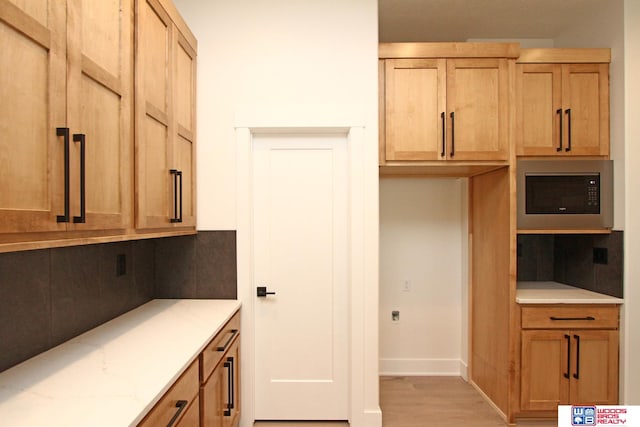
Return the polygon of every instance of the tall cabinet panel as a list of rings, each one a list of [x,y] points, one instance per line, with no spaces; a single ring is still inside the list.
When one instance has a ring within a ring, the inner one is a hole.
[[[0,233],[19,233],[35,231],[60,231],[66,228],[65,224],[56,222],[56,216],[63,214],[64,139],[56,135],[56,127],[65,125],[66,90],[65,85],[66,61],[66,12],[64,3],[57,1],[16,1],[0,0],[0,38],[2,45],[0,54],[0,140]]]
[[[171,15],[173,9],[168,10],[162,2],[155,0],[138,0],[137,5],[136,101],[136,228],[141,230],[195,227],[195,102],[196,42],[192,34],[184,35],[174,21],[179,18]]]

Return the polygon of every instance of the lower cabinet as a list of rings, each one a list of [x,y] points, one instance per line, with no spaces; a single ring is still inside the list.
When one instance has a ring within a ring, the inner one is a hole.
[[[149,413],[137,427],[238,427],[240,414],[240,391],[239,387],[240,355],[240,314],[237,312],[208,344],[198,357],[171,387]]]
[[[590,404],[613,405],[618,404],[618,377],[619,357],[618,306],[596,307],[545,306],[537,307],[526,306],[522,308],[520,408],[524,411],[556,411],[558,405],[585,405]]]
[[[201,355],[201,375],[200,397],[201,427],[235,427],[239,424],[240,408],[240,395],[239,382],[240,359],[239,314],[236,314],[203,351]]]
[[[172,386],[169,390],[146,416],[137,427],[155,427],[159,426],[176,427],[199,427],[199,405],[198,392],[199,364],[196,359],[182,375]]]

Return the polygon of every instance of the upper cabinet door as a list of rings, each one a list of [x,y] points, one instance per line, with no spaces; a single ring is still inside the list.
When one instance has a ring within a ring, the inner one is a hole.
[[[445,132],[444,127],[446,119],[446,59],[396,59],[385,61],[385,155],[387,161],[400,160],[436,160],[445,158]]]
[[[64,215],[64,137],[56,135],[56,127],[66,127],[65,107],[66,103],[65,83],[66,37],[65,32],[66,12],[64,3],[57,0],[43,1],[16,1],[0,0],[0,38],[2,45],[0,49],[0,152],[0,233],[14,233],[65,230],[66,224],[57,222],[57,215]]]
[[[609,156],[609,89],[608,64],[602,63],[586,64],[518,64],[517,69],[517,87],[518,97],[517,120],[517,156]]]
[[[150,1],[139,0],[137,4],[136,84],[136,195],[136,228],[154,228],[165,227],[169,224],[171,192],[173,181],[169,171],[171,162],[170,139],[170,121],[169,106],[171,102],[170,81],[173,77],[171,71],[171,54],[173,35],[173,28],[170,18],[157,1]]]
[[[608,64],[568,64],[563,66],[563,85],[562,89],[563,105],[566,124],[565,135],[567,143],[565,149],[566,153],[572,155],[587,155],[602,156],[609,155],[609,91]]]
[[[508,64],[506,59],[448,59],[447,64],[447,106],[449,125],[447,153],[449,160],[507,160],[509,151],[508,143],[509,133]]]
[[[71,158],[72,228],[93,230],[124,229],[131,224],[131,176],[133,141],[131,113],[133,84],[132,67],[132,0],[73,0],[68,3],[68,93],[67,116],[72,135]],[[84,161],[82,157],[82,139],[76,135],[84,135]],[[85,216],[82,220],[83,200]]]
[[[175,31],[175,83],[174,88],[175,112],[174,116],[175,124],[173,133],[174,155],[175,168],[181,172],[182,186],[181,193],[182,205],[181,226],[196,226],[196,220],[195,168],[196,164],[195,152],[196,129],[195,125],[196,119],[195,112],[196,92],[196,47],[191,45],[188,41],[179,31]]]
[[[137,4],[136,87],[136,215],[136,229],[169,229],[179,227],[195,227],[195,138],[196,42],[192,34],[184,35],[159,0],[139,0]]]
[[[517,109],[518,155],[554,155],[562,151],[565,146],[561,129],[564,112],[562,108],[562,66],[558,64],[517,64],[517,89],[519,93]]]

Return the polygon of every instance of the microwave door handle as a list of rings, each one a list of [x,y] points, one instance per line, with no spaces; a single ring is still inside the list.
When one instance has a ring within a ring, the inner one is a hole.
[[[557,152],[561,152],[563,147],[563,119],[562,110],[561,108],[556,110],[556,114],[558,114],[559,118],[559,145],[556,149]]]

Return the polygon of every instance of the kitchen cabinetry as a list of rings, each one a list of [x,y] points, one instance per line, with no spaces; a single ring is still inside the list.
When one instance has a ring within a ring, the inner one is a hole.
[[[162,398],[137,426],[142,427],[171,426],[174,427],[199,427],[199,414],[198,381],[199,363],[196,359],[176,382],[172,386]]]
[[[529,306],[523,305],[521,309],[522,328],[521,335],[521,385],[520,406],[522,411],[556,411],[558,405],[569,404],[603,404],[614,405],[618,403],[618,307],[614,305],[555,305]]]
[[[517,156],[609,156],[609,68],[610,54],[609,49],[523,49],[517,65],[517,88],[518,96],[517,119]]]
[[[233,316],[207,345],[197,358],[149,413],[139,425],[141,427],[163,425],[217,427],[235,427],[239,424],[240,406],[239,371],[240,367],[240,313],[236,312]]]
[[[0,37],[3,41],[0,65],[3,75],[0,89],[2,124],[0,137],[0,242],[34,240],[28,233],[109,230],[109,234],[122,234],[131,223],[131,187],[130,170],[133,152],[131,115],[133,82],[132,71],[132,19],[133,9],[131,0],[100,2],[80,0],[29,2],[13,2],[0,0]]]
[[[207,427],[235,427],[239,424],[240,406],[239,374],[240,366],[240,314],[236,313],[203,351],[200,356],[201,370],[201,378],[200,399],[202,426]]]
[[[507,50],[497,53],[473,44],[452,44],[451,50],[445,50],[428,43],[420,44],[381,44],[381,134],[380,165],[398,161],[507,161],[509,154],[509,101],[510,69]],[[429,55],[431,45],[433,57],[416,57],[416,52],[407,52],[407,46],[420,45],[420,55]],[[504,57],[490,57],[500,54]],[[441,58],[435,55],[448,55]]]
[[[141,230],[195,227],[195,135],[196,39],[182,20],[172,4],[167,0],[137,0],[136,63],[136,215],[136,229]]]

